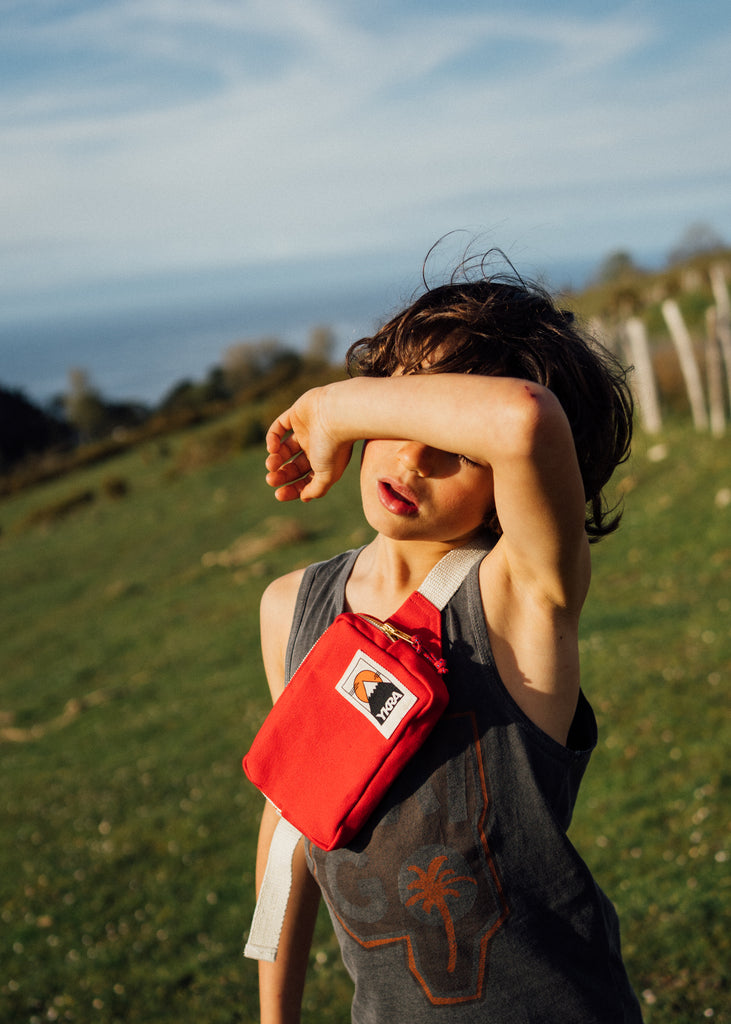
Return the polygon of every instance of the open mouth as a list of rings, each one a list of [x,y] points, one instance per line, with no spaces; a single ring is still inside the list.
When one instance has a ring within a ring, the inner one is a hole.
[[[413,516],[418,513],[419,507],[415,495],[407,488],[386,480],[378,480],[378,493],[379,499],[384,507],[394,514],[404,516]]]

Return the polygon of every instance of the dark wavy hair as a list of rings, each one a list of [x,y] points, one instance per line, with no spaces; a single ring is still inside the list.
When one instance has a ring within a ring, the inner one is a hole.
[[[547,291],[514,275],[486,275],[486,257],[461,265],[448,284],[429,287],[406,309],[388,321],[374,335],[355,342],[347,353],[348,374],[381,377],[390,376],[397,371],[408,373],[467,373],[532,380],[550,389],[560,401],[572,430],[587,502],[586,531],[593,542],[617,529],[622,510],[607,507],[602,492],[616,467],[629,456],[633,422],[633,405],[625,368],[595,340],[583,337],[572,314],[557,307]],[[496,534],[501,532],[496,515],[488,525]]]

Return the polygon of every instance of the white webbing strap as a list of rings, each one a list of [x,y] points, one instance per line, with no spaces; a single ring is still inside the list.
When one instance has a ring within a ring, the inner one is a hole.
[[[275,960],[292,883],[292,865],[294,852],[302,834],[281,816],[273,835],[265,871],[260,890],[244,955],[249,958],[273,962]]]
[[[294,851],[302,834],[281,816],[272,838],[264,877],[260,890],[244,955],[253,959],[275,961],[292,882],[292,864]],[[486,547],[461,547],[448,552],[432,570],[419,588],[419,592],[441,611],[447,604],[461,584],[472,566],[486,554]]]
[[[448,602],[452,598],[474,564],[485,556],[488,548],[481,546],[467,546],[451,550],[436,564],[417,590],[441,611],[445,608]]]

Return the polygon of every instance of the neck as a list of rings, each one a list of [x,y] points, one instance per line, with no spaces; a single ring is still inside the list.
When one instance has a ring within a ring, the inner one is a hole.
[[[360,554],[346,588],[346,600],[350,610],[368,612],[384,620],[394,613],[413,592],[418,589],[430,571],[444,555],[458,545],[443,543],[415,541],[396,541],[379,534]]]
[[[363,554],[367,556],[365,561],[374,577],[378,577],[385,588],[393,587],[400,590],[406,589],[410,592],[416,589],[438,561],[451,549],[451,545],[431,542],[413,541],[396,541],[379,534]]]

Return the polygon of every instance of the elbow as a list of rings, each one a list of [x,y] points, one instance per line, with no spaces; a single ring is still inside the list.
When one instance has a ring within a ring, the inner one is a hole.
[[[529,381],[516,381],[516,388],[511,405],[510,426],[510,439],[513,457],[534,458],[539,451],[545,452],[554,448],[565,451],[568,442],[573,449],[573,439],[568,421],[561,405],[554,393],[542,385]]]

